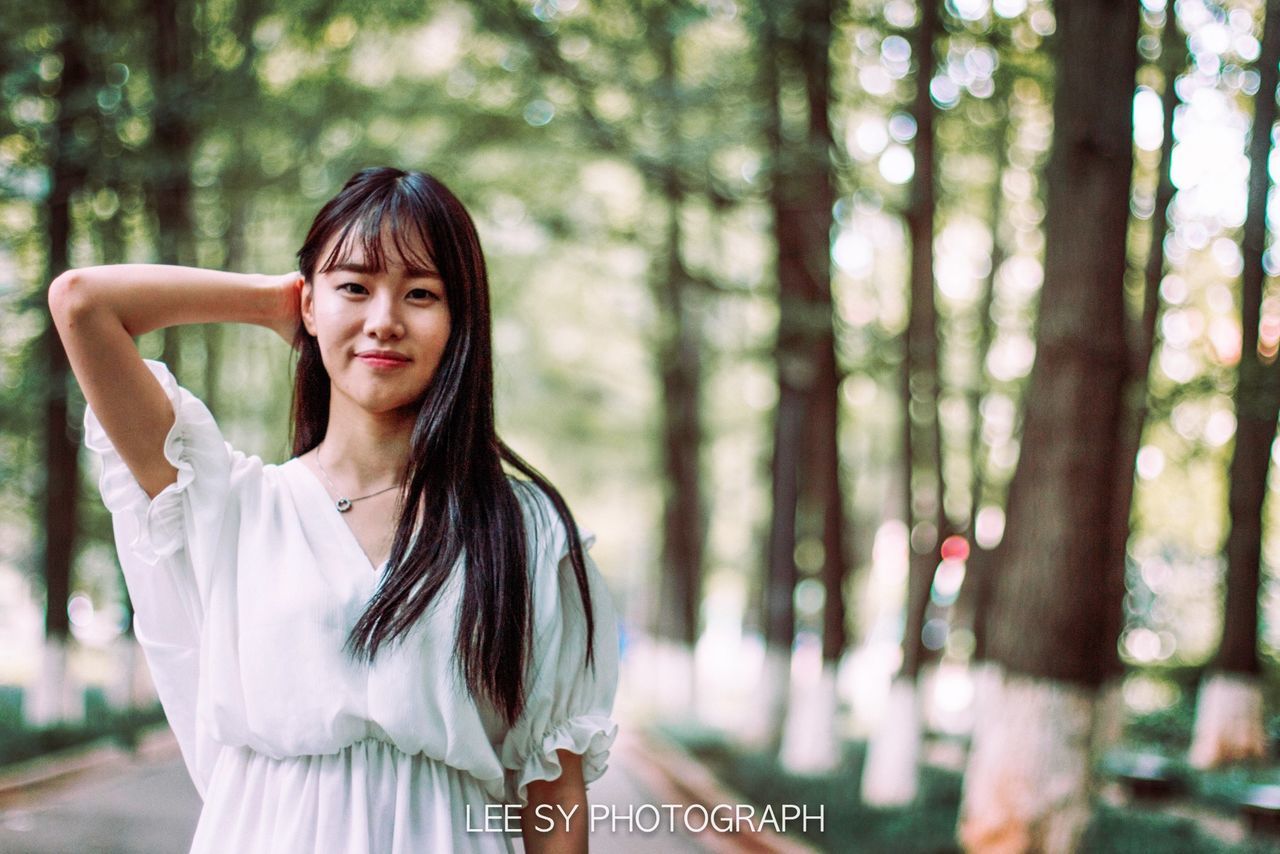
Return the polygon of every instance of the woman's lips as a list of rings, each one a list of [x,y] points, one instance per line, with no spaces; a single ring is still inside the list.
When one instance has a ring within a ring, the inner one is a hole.
[[[377,355],[359,355],[358,358],[365,362],[371,367],[385,369],[400,367],[409,364],[409,360]]]

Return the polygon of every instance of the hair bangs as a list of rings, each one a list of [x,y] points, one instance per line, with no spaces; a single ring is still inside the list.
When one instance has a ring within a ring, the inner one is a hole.
[[[388,249],[383,231],[385,224],[390,235],[391,249],[406,269],[415,272],[438,272],[427,224],[428,213],[420,200],[394,186],[389,194],[368,196],[364,204],[342,225],[332,248],[317,272],[327,273],[352,258],[354,247],[359,246],[362,254],[361,265],[379,272],[385,272],[387,268]]]
[[[386,214],[392,225],[390,229],[393,246],[407,269],[440,272],[433,240],[427,225],[429,221],[429,213],[423,201],[413,193],[396,193],[392,200],[391,210]]]

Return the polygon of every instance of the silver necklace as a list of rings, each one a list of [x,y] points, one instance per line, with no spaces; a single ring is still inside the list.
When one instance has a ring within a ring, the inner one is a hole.
[[[320,461],[320,456],[319,447],[317,447],[316,454],[316,463],[329,486],[332,490],[340,496],[336,499],[335,504],[336,509],[341,513],[347,512],[355,501],[361,500],[381,494],[397,487],[400,484],[396,484],[375,492],[354,498],[350,498],[342,496],[341,491],[332,482]]]

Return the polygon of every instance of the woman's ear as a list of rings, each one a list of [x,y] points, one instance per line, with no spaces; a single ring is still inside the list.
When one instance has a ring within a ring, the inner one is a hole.
[[[307,332],[313,336],[317,335],[314,317],[314,286],[311,280],[304,280],[300,296],[300,312],[303,324]]]

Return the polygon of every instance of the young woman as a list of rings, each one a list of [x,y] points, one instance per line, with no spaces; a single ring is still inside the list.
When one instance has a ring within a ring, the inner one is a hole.
[[[602,775],[617,728],[611,717],[617,678],[617,621],[604,582],[586,552],[595,537],[579,530],[559,493],[495,434],[488,284],[473,220],[451,192],[428,174],[379,167],[359,172],[320,210],[298,255],[300,271],[283,276],[244,275],[162,265],[119,265],[70,270],[52,284],[48,301],[86,402],[85,444],[102,458],[101,487],[135,613],[135,631],[204,806],[191,851],[392,853],[511,851],[510,835],[522,834],[529,851],[586,851],[586,784]],[[175,324],[236,321],[271,327],[299,350],[292,408],[293,458],[277,466],[227,444],[210,413],[159,361],[141,359],[132,337]]]

